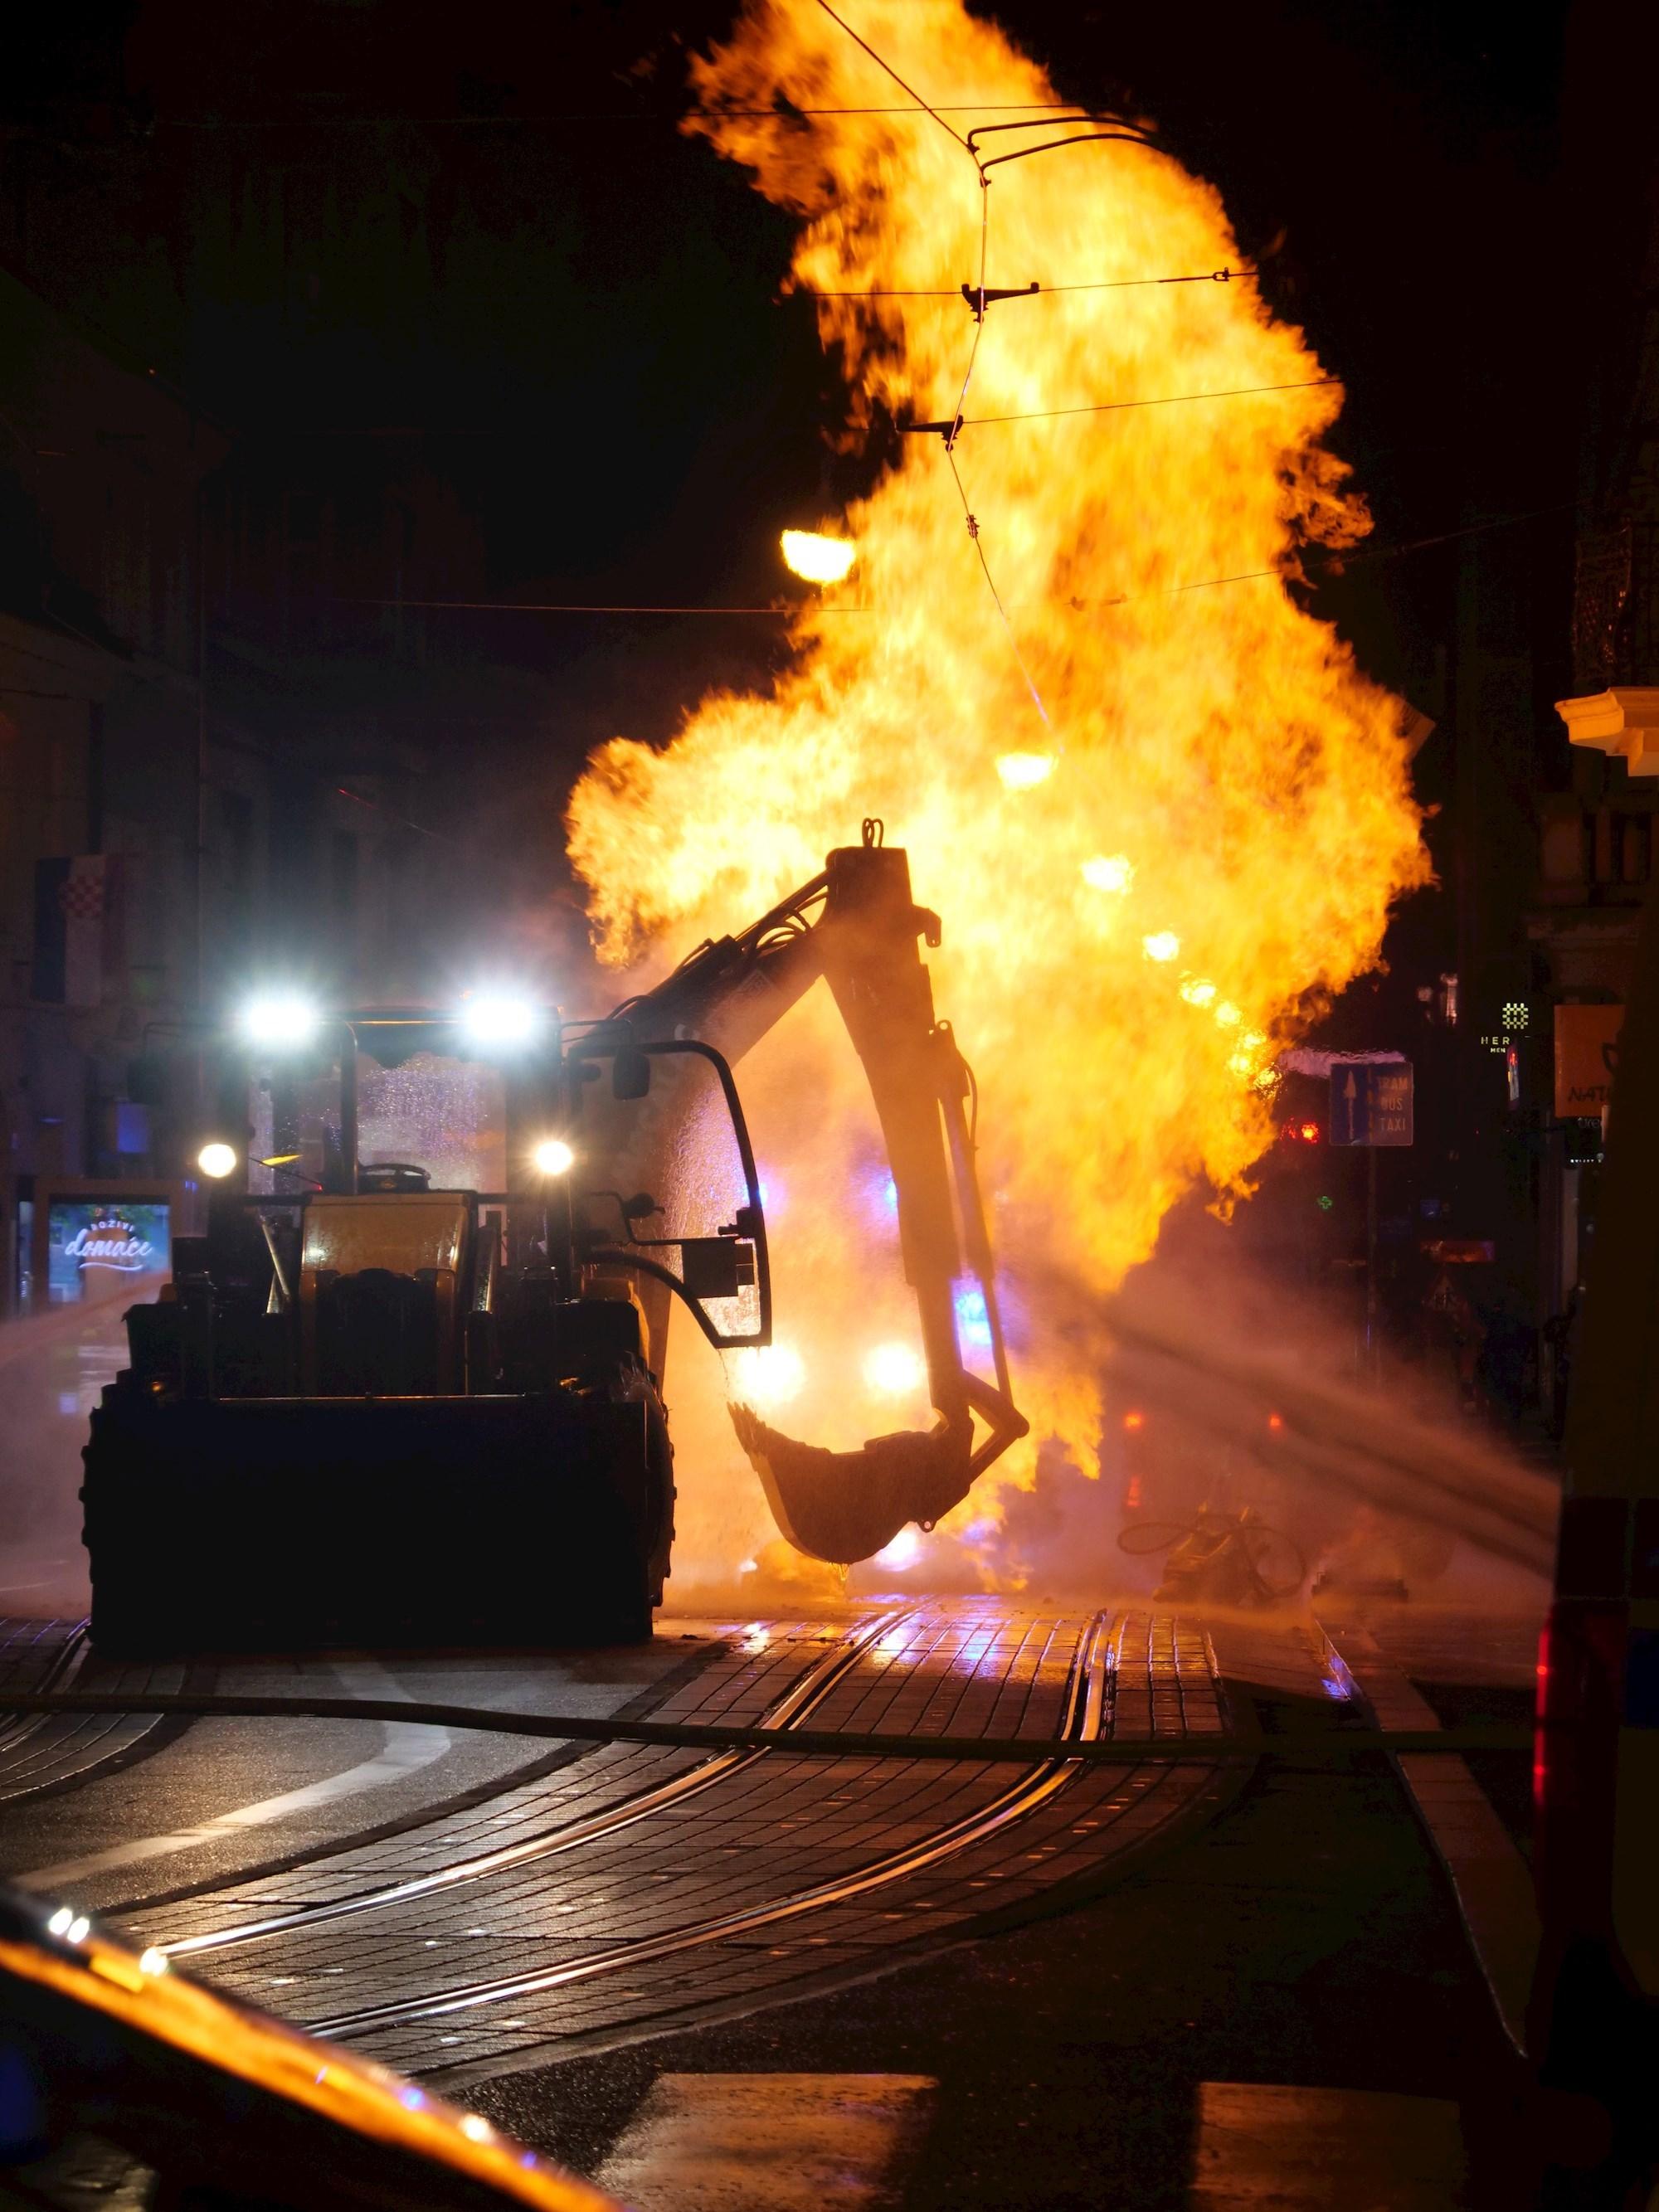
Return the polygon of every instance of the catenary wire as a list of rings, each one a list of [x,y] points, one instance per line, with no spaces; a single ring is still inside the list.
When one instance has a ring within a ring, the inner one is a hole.
[[[1165,395],[980,417],[958,418],[952,429],[1080,416],[1344,385],[1347,380],[1340,376],[1330,375],[1316,379],[1249,387],[1233,387],[1215,392]],[[933,425],[905,426],[916,433]]]
[[[951,476],[961,502],[968,533],[1018,671],[1045,730],[1053,726],[1039,688],[1027,664],[981,542],[980,524],[969,501],[954,454],[955,440],[962,422],[962,410],[975,369],[986,320],[986,283],[988,243],[989,182],[987,165],[972,142],[972,132],[963,136],[938,112],[824,0],[817,0],[818,6],[881,70],[930,113],[973,163],[980,191],[980,240],[978,301],[969,353],[954,414],[954,426],[945,434],[945,449]]]
[[[999,590],[984,548],[980,525],[963,482],[955,452],[956,433],[954,428],[945,438],[945,456],[960,501],[968,533],[1015,661],[1034,706],[1045,728],[1053,727],[1045,702],[1022,651],[1011,617]],[[989,182],[970,136],[963,142],[974,162],[979,179],[981,210],[978,301],[969,353],[955,410],[955,423],[959,426],[986,325],[988,238]]]
[[[945,453],[962,503],[969,538],[1016,661],[1035,708],[1046,729],[1053,726],[1041,692],[1022,653],[1010,616],[999,591],[984,550],[979,521],[972,509],[957,463],[953,441],[947,441]]]
[[[1591,503],[1585,500],[1561,501],[1391,545],[1364,545],[1308,555],[1304,564],[1316,574],[1340,574],[1351,563],[1396,557],[1543,518],[1576,511]],[[1109,606],[1271,578],[1290,582],[1297,580],[1293,572],[1285,568],[1267,568],[1162,587],[1156,591],[1090,602],[1073,599],[1070,604],[1077,609],[1087,605]]]
[[[966,137],[944,119],[943,114],[927,101],[829,4],[829,0],[817,0],[818,6],[894,82],[897,84],[961,146],[979,166],[978,160]]]
[[[243,131],[352,128],[380,129],[400,125],[416,128],[530,128],[574,123],[609,125],[632,122],[662,123],[678,128],[689,120],[757,119],[790,123],[817,118],[1006,113],[1042,113],[1073,110],[1074,103],[1060,101],[1018,103],[981,101],[905,106],[873,105],[732,106],[605,111],[552,111],[527,115],[312,115],[278,117],[161,116],[155,118],[155,129]]]
[[[804,614],[868,616],[883,611],[873,605],[823,605],[804,602],[764,606],[718,605],[684,604],[623,604],[476,601],[386,598],[348,600],[344,603],[411,611],[592,615],[745,617],[792,620]],[[1589,501],[1566,501],[1486,520],[1454,530],[1389,544],[1356,546],[1323,556],[1313,552],[1305,558],[1314,573],[1340,572],[1357,562],[1392,558],[1581,508]],[[1086,607],[1106,607],[1261,580],[1295,580],[1293,572],[1284,567],[1271,567],[1159,587],[1151,592],[1095,599],[1073,598],[1056,602],[1080,611]]]
[[[1256,269],[1224,269],[1189,274],[1048,284],[1037,283],[1032,289],[1014,293],[1016,298],[1047,297],[1065,293],[1094,292],[1109,289],[1258,280],[1265,273]],[[793,286],[785,296],[824,300],[902,298],[960,298],[973,288],[955,286],[940,288],[875,288],[852,289],[821,289]]]

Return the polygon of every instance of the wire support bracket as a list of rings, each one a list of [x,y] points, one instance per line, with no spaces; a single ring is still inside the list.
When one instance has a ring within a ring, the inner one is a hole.
[[[963,282],[959,288],[963,297],[969,306],[976,322],[982,321],[988,305],[1004,301],[1027,297],[1039,293],[1042,288],[1036,280],[1023,287],[994,288]]]

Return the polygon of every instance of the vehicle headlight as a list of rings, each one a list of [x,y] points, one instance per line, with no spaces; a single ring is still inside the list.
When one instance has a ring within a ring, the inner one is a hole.
[[[203,1174],[214,1180],[221,1180],[231,1175],[238,1165],[238,1153],[233,1146],[222,1141],[214,1140],[203,1146],[197,1157],[197,1165]]]
[[[460,1011],[461,1027],[471,1044],[486,1049],[521,1047],[533,1041],[544,1026],[543,1010],[529,997],[501,993],[482,993],[465,1002]]]
[[[546,1176],[558,1176],[568,1173],[574,1163],[574,1154],[571,1146],[562,1139],[550,1138],[536,1144],[532,1155],[532,1164],[538,1174]]]
[[[251,1043],[265,1049],[296,1048],[310,1042],[321,1024],[321,1012],[314,1003],[296,992],[275,992],[260,994],[246,1002],[238,1015],[238,1028]]]

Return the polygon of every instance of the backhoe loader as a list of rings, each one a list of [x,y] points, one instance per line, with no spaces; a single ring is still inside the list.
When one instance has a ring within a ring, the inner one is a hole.
[[[840,1564],[872,1557],[910,1520],[931,1526],[1027,1425],[1013,1405],[967,1104],[972,1079],[947,1024],[936,1019],[919,939],[939,945],[938,919],[913,903],[906,856],[866,822],[863,839],[741,935],[705,944],[661,984],[599,1018],[575,1020],[486,994],[448,1012],[408,1006],[323,1012],[295,998],[266,998],[217,1042],[216,1103],[197,1158],[211,1186],[204,1234],[175,1238],[171,1282],[126,1316],[131,1359],[94,1414],[82,1490],[96,1644],[117,1653],[318,1644],[481,1646],[644,1638],[669,1571],[676,1489],[660,1383],[670,1311],[678,1302],[719,1349],[769,1342],[772,1297],[762,1188],[731,1066],[823,977],[866,1068],[891,1165],[903,1273],[916,1297],[935,1425],[837,1455],[788,1439],[737,1405],[732,1417],[783,1534],[802,1552]],[[971,1373],[957,1344],[955,1301],[967,1276],[984,1299],[994,1376]]]

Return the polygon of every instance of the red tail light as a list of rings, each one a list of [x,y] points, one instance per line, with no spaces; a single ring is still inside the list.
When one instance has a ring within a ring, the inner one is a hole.
[[[1592,1924],[1605,1914],[1609,1888],[1626,1633],[1626,1607],[1611,1600],[1558,1599],[1547,1619],[1540,1644],[1534,1767],[1536,1881],[1545,1912],[1569,1916],[1576,1925]]]

